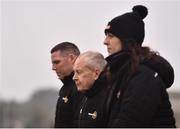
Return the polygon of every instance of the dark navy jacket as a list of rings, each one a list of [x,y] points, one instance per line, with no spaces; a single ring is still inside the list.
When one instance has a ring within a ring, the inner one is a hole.
[[[107,82],[106,75],[103,73],[102,72],[98,80],[96,80],[94,84],[89,90],[84,93],[84,97],[80,105],[79,104],[79,109],[76,115],[77,120],[75,122],[78,127],[89,128],[94,127],[98,128],[99,127],[106,127],[107,123],[105,114],[104,109],[105,109],[104,106],[105,98],[107,95]]]
[[[56,107],[55,122],[54,128],[72,127],[76,127],[74,125],[74,116],[77,109],[77,107],[81,100],[82,99],[82,95],[79,93],[78,92],[74,81],[72,80],[73,74],[72,74],[69,76],[65,77],[62,81],[64,85],[62,87],[59,92],[59,96]]]
[[[108,112],[109,116],[108,123],[108,127],[163,127],[161,128],[170,127],[175,127],[175,120],[168,94],[166,90],[168,88],[173,84],[174,78],[174,72],[172,67],[163,57],[157,56],[159,60],[147,59],[142,58],[141,62],[137,71],[130,76],[130,65],[131,63],[129,54],[126,52],[120,52],[112,55],[106,58],[107,61],[110,66],[110,70],[112,75],[112,79],[109,88],[109,92],[107,98],[106,108]]]

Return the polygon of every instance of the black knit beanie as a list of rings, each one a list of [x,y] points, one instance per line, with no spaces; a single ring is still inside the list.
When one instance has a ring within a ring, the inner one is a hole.
[[[133,40],[139,44],[142,45],[142,43],[144,39],[145,32],[144,28],[144,24],[143,19],[147,16],[148,12],[147,8],[146,7],[141,5],[136,5],[138,6],[134,6],[132,10],[134,11],[127,13],[126,13],[117,17],[116,17],[109,22],[105,30],[105,35],[107,32],[111,33],[117,37],[121,40],[127,40],[125,39],[132,40]]]

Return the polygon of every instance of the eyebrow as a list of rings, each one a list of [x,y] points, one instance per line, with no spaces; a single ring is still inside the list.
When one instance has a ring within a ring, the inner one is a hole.
[[[84,71],[80,69],[74,69],[75,72],[80,73]]]

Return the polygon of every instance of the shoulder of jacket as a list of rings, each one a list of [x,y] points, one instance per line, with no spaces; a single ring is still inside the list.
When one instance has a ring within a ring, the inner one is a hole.
[[[143,64],[140,64],[138,70],[138,72],[148,74],[152,74],[153,76],[156,72],[154,70]]]
[[[161,81],[159,80],[163,81],[162,80],[158,73],[152,69],[145,65],[141,64],[140,63],[138,70],[137,71],[132,78],[132,80],[134,80],[138,79],[139,81],[139,79],[143,81],[144,80],[148,80],[146,79],[153,81],[153,80],[156,81],[154,80],[158,81],[156,80]]]

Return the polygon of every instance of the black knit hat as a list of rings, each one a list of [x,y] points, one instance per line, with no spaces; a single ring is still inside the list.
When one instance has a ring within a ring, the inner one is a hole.
[[[117,37],[122,40],[131,39],[135,41],[139,44],[142,45],[142,41],[143,43],[145,33],[144,28],[144,24],[143,19],[147,16],[148,12],[147,8],[146,7],[141,5],[136,5],[138,6],[134,6],[132,10],[134,11],[127,13],[126,13],[117,17],[116,17],[109,22],[105,30],[105,35],[107,32],[111,33]]]

